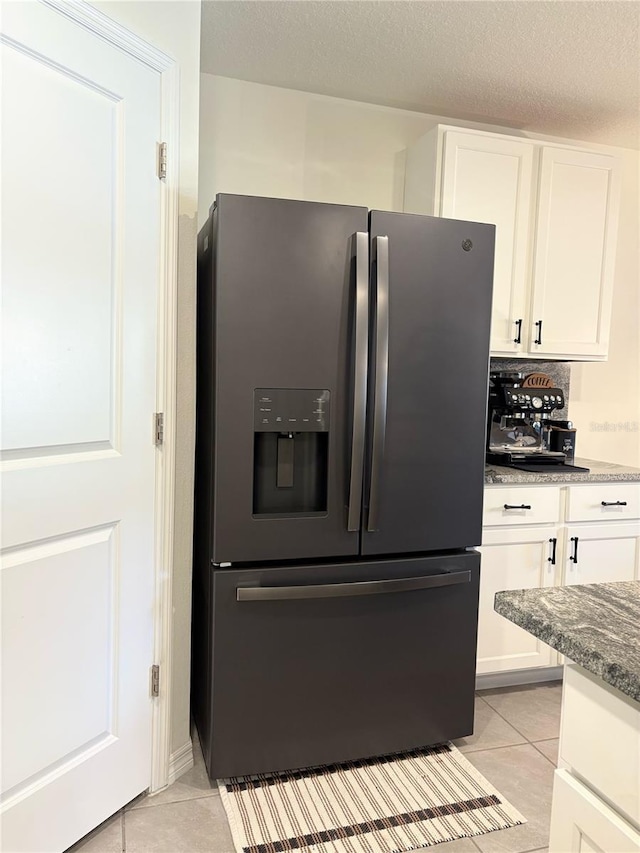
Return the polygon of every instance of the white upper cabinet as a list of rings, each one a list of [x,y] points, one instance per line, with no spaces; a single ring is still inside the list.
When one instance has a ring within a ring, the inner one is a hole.
[[[446,132],[444,138],[442,192],[439,216],[496,224],[496,247],[494,267],[494,289],[491,336],[491,350],[518,354],[523,350],[522,337],[528,282],[527,250],[532,188],[533,146],[507,138],[479,137],[464,133]]]
[[[497,225],[491,348],[492,355],[519,355],[527,357],[602,360],[607,356],[619,198],[619,176],[615,157],[532,140],[439,125],[407,151],[404,211],[491,223]]]
[[[607,356],[612,294],[620,177],[611,156],[562,148],[545,147],[541,150],[532,295],[531,337],[534,353],[572,356]]]

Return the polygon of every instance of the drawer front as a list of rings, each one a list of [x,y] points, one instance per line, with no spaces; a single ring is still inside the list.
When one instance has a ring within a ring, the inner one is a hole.
[[[615,805],[622,815],[640,825],[640,705],[575,664],[565,666],[562,726],[560,746],[560,760],[588,782],[589,786]]]
[[[564,769],[555,772],[549,847],[549,853],[640,853],[640,834],[628,823],[619,816],[608,804],[601,800],[585,785]]]
[[[558,521],[560,516],[560,487],[550,487],[526,486],[511,488],[486,488],[484,494],[483,526],[487,527],[496,526],[508,526],[528,524],[554,523]]]
[[[211,713],[204,739],[206,760],[211,778],[258,773],[334,763],[447,741],[473,732],[478,593],[480,554],[470,551],[460,555],[306,567],[301,566],[214,571],[213,590],[213,640],[211,664]]]
[[[640,483],[603,483],[580,486],[572,486],[568,488],[567,521],[599,521],[636,519],[640,518]]]

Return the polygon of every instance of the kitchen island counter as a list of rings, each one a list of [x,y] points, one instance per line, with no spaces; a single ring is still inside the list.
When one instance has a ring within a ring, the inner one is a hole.
[[[498,592],[495,597],[495,611],[524,629],[621,692],[640,702],[640,581],[580,585]]]
[[[589,472],[570,472],[563,470],[556,472],[532,472],[491,464],[487,464],[485,468],[485,485],[491,485],[564,484],[610,482],[640,482],[640,469],[607,462],[577,458],[574,463],[578,466],[589,468]]]
[[[495,611],[567,656],[565,661],[558,765],[555,774],[549,847],[549,853],[582,853],[586,850],[640,852],[640,581],[621,582],[499,592],[495,595]]]

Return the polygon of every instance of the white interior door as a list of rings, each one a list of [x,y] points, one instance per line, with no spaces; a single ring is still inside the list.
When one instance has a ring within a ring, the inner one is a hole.
[[[2,458],[3,478],[2,559],[2,850],[58,851],[66,848],[149,785],[151,765],[151,707],[149,675],[153,649],[155,452],[152,427],[156,388],[160,192],[155,163],[160,121],[160,75],[54,9],[38,2],[3,3],[2,36],[2,261],[3,307]]]

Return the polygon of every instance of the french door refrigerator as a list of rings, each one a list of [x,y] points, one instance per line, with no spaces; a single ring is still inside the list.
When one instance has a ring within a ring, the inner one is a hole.
[[[197,419],[193,607],[193,711],[211,778],[299,768],[406,750],[472,733],[479,575],[485,440],[494,226],[339,205],[219,194],[199,237]]]

